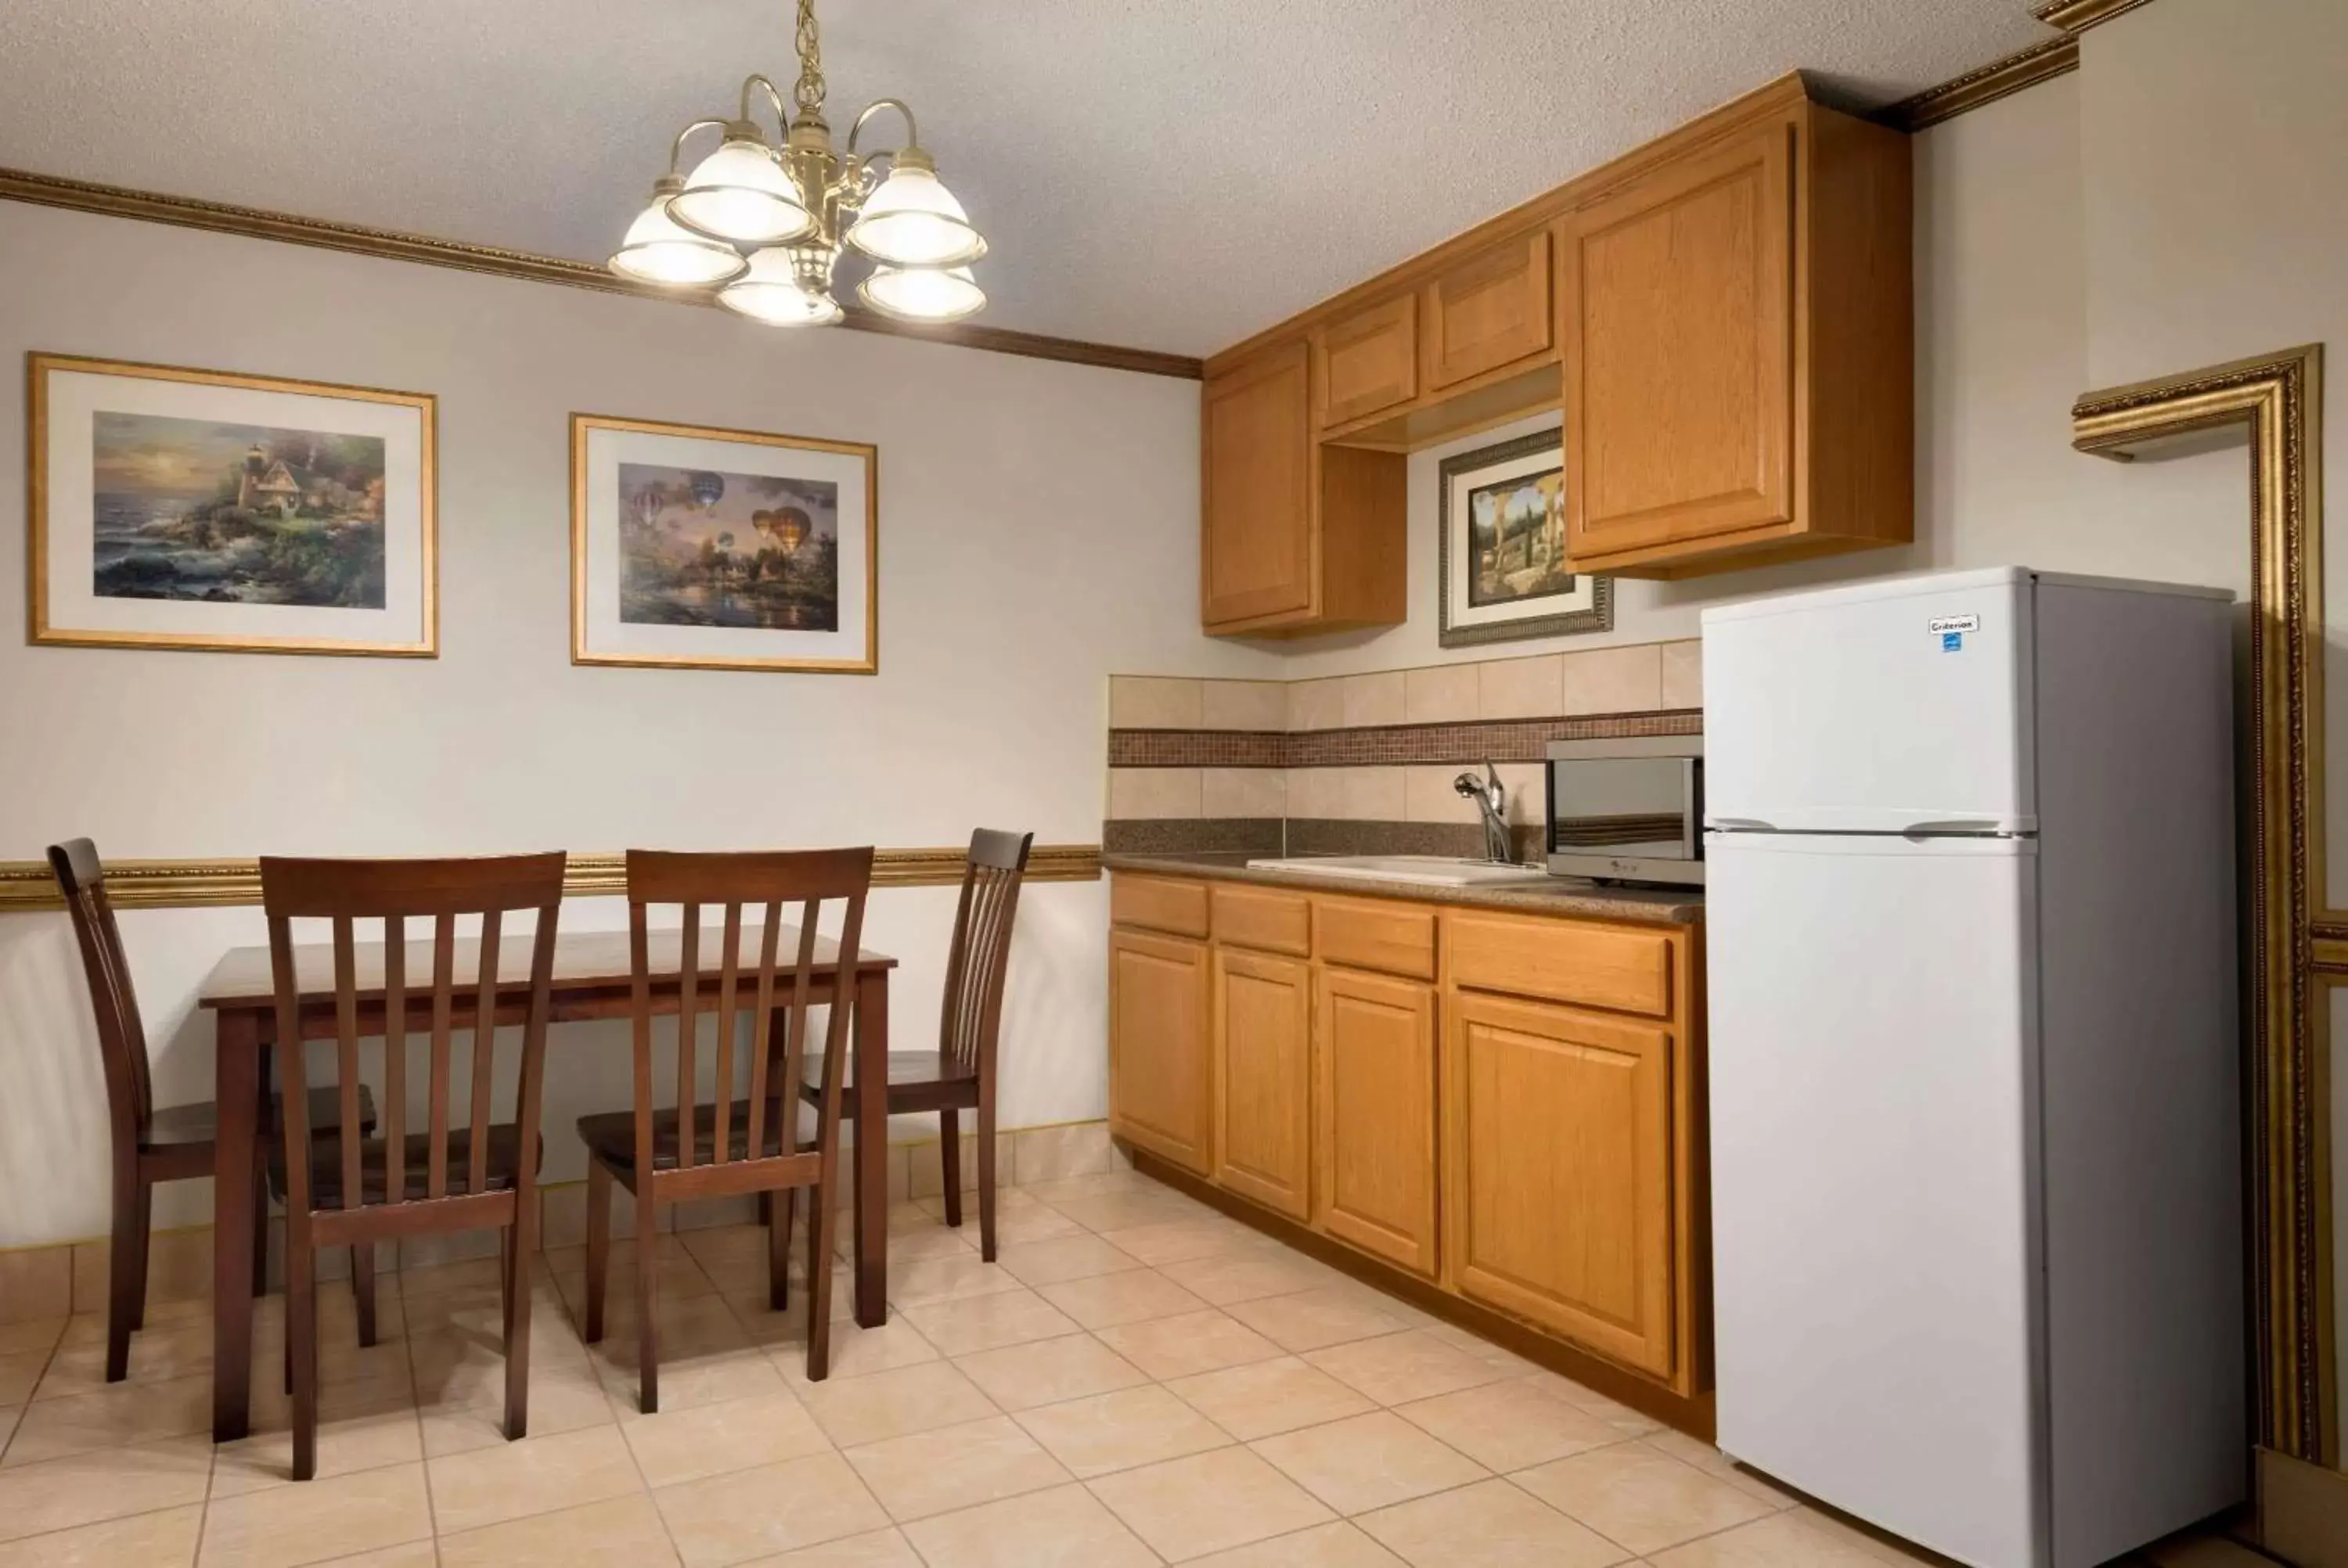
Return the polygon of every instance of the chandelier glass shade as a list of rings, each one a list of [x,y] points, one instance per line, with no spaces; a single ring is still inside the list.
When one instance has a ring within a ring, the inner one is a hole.
[[[768,77],[754,74],[744,82],[736,116],[693,121],[673,141],[669,168],[607,265],[632,281],[672,288],[716,288],[716,302],[755,320],[777,325],[830,325],[846,314],[832,291],[836,263],[850,249],[874,264],[856,292],[870,308],[899,320],[941,322],[966,317],[986,303],[969,265],[985,254],[986,243],[920,145],[911,109],[898,98],[879,98],[858,115],[840,150],[821,112],[825,93],[813,0],[798,0],[798,77],[793,90],[794,114]],[[874,116],[892,112],[905,125],[902,147],[859,152],[860,137]],[[716,130],[719,144],[684,174],[679,169],[688,140],[705,130]],[[752,111],[761,97],[772,108],[778,134],[773,142]]]

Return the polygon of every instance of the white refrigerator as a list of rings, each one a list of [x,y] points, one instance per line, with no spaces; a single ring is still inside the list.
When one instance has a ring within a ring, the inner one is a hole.
[[[2248,1461],[2230,595],[2003,569],[1928,574],[1710,609],[1704,615],[1710,1123],[1718,1440],[1728,1455],[1852,1515],[1977,1568],[2089,1568],[2242,1499]]]

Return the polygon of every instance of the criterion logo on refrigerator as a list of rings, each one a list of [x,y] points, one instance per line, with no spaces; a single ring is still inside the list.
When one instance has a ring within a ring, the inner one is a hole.
[[[1979,630],[1980,618],[1975,614],[1933,617],[1929,623],[1929,630],[1940,638],[1942,651],[1959,651],[1962,650],[1964,634]]]

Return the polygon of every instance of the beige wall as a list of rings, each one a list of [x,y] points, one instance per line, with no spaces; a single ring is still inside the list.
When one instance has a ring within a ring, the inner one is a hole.
[[[1254,674],[1273,662],[1259,651],[1207,641],[1196,629],[1196,384],[841,332],[788,335],[703,311],[69,213],[0,204],[0,364],[33,348],[429,391],[440,396],[442,657],[427,661],[33,648],[0,640],[0,859],[36,858],[52,839],[88,833],[112,856],[829,844],[955,845],[978,823],[1034,828],[1043,842],[1095,842],[1102,817],[1106,673],[1113,668]],[[585,669],[568,663],[567,415],[575,409],[876,442],[880,449],[880,674],[875,678]],[[0,1245],[97,1234],[106,1225],[103,1090],[64,917],[0,917]],[[1023,907],[1006,1028],[1005,1125],[1099,1116],[1105,1108],[1104,887],[1038,885]],[[210,1022],[190,1011],[201,975],[223,948],[263,938],[254,910],[139,912],[123,922],[166,1099],[209,1097]],[[892,1013],[898,1042],[917,1048],[933,1030],[953,893],[935,888],[877,894],[868,940],[904,959]],[[603,1025],[560,1031],[546,1112],[551,1131],[582,1111],[625,1104],[624,1033]],[[23,604],[23,442],[0,440],[0,604]],[[23,376],[0,374],[0,430],[21,430]],[[576,1143],[551,1137],[550,1177],[579,1174]],[[566,923],[620,923],[610,902],[572,903]],[[200,1215],[204,1194],[182,1191],[160,1223]]]

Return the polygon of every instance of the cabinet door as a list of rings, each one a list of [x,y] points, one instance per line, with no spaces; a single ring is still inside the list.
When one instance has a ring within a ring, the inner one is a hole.
[[[1565,1335],[1630,1366],[1668,1377],[1674,1368],[1673,1276],[1674,1250],[1670,1187],[1671,1036],[1663,1030],[1560,1009],[1462,993],[1452,1001],[1447,1032],[1447,1188],[1454,1288]]]
[[[1214,957],[1214,1035],[1217,1058],[1216,1178],[1224,1187],[1301,1220],[1309,1214],[1310,1061],[1311,988],[1309,966],[1295,959],[1218,948]]]
[[[1320,426],[1336,425],[1410,401],[1417,393],[1416,305],[1414,296],[1406,293],[1366,308],[1322,328],[1314,336]]]
[[[1787,525],[1793,518],[1793,277],[1792,127],[1780,122],[1707,153],[1675,162],[1574,214],[1560,226],[1560,297],[1564,382],[1568,554],[1577,559]]]
[[[1317,1107],[1319,1170],[1315,1222],[1324,1232],[1432,1278],[1437,1268],[1437,1008],[1431,986],[1337,969],[1323,969],[1320,975],[1316,1000],[1318,1079]]]
[[[1209,1035],[1210,969],[1205,944],[1113,929],[1110,940],[1110,1091],[1112,1129],[1131,1142],[1201,1174],[1211,1174],[1212,1055]]]
[[[1426,287],[1426,334],[1429,388],[1440,390],[1484,373],[1546,354],[1552,343],[1550,238],[1545,230],[1494,245],[1448,271]]]
[[[1203,393],[1202,619],[1208,626],[1308,610],[1313,604],[1312,440],[1306,345],[1301,341],[1275,349],[1206,383]]]

